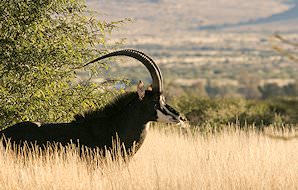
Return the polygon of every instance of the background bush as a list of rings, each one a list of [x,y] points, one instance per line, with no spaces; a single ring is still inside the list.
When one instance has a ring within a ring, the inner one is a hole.
[[[284,123],[293,124],[298,124],[298,98],[279,98],[264,100],[253,100],[237,99],[205,98],[189,95],[191,96],[182,96],[173,100],[175,105],[189,120],[192,125],[215,124],[219,124],[238,123],[241,125],[255,125],[259,127],[271,124],[280,124]]]

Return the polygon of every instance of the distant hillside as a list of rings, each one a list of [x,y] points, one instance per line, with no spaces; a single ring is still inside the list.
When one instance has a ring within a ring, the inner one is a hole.
[[[198,29],[201,30],[223,29],[234,27],[238,27],[250,25],[250,26],[254,25],[259,26],[263,26],[266,24],[270,24],[274,23],[278,25],[284,24],[284,25],[294,20],[294,21],[298,21],[298,2],[297,0],[293,0],[291,4],[289,5],[293,6],[286,11],[280,13],[274,14],[268,17],[263,18],[259,18],[255,20],[253,20],[245,21],[234,24],[211,25],[207,25],[199,27]],[[290,30],[293,28],[289,27],[287,28]]]
[[[104,19],[112,19],[132,18],[134,21],[126,26],[126,33],[124,29],[120,33],[126,37],[130,36],[134,37],[145,36],[164,36],[180,34],[186,35],[198,30],[215,30],[230,28],[236,29],[248,25],[256,31],[260,25],[261,30],[267,29],[271,31],[272,27],[267,26],[268,23],[279,22],[279,27],[284,31],[296,29],[292,24],[287,24],[298,17],[298,0],[249,0],[202,0],[198,1],[194,0],[178,0],[174,1],[170,0],[129,0],[125,1],[115,0],[87,0],[88,5],[93,9],[99,11]]]

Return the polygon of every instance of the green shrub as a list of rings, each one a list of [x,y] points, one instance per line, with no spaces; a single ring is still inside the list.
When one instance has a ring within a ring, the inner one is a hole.
[[[297,116],[298,116],[298,98],[283,98],[267,100],[256,100],[234,99],[222,99],[216,98],[212,99],[208,98],[204,98],[193,96],[184,96],[178,98],[174,100],[174,103],[179,110],[186,116],[192,125],[202,125],[211,124],[218,125],[222,124],[225,125],[229,123],[237,123],[241,125],[241,126],[254,125],[258,127],[266,126],[272,124],[280,123],[297,124],[298,120]]]
[[[97,87],[95,84],[87,83],[83,85],[75,82],[76,77],[75,70],[89,60],[107,51],[105,46],[106,40],[106,34],[111,32],[117,24],[116,22],[108,23],[95,19],[83,0],[70,1],[56,0],[43,0],[11,1],[5,0],[0,2],[0,112],[0,128],[5,127],[19,121],[30,120],[46,121],[50,122],[59,121],[67,121],[71,119],[74,114],[86,109],[97,107],[105,103],[110,96]],[[94,70],[102,68],[96,66]]]

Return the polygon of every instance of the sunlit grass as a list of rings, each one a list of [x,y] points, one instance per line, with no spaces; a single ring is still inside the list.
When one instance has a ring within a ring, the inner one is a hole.
[[[121,159],[114,161],[109,157],[105,159],[100,158],[99,153],[93,160],[78,157],[74,146],[64,150],[51,149],[45,152],[36,151],[16,156],[10,151],[6,151],[1,147],[0,162],[0,189],[298,189],[298,138],[287,139],[271,138],[275,135],[280,135],[288,137],[293,136],[294,132],[283,134],[277,131],[269,131],[270,135],[264,135],[254,131],[243,131],[232,129],[216,134],[186,133],[178,130],[157,126],[149,131],[148,135],[143,145],[137,153],[129,162],[125,162]]]

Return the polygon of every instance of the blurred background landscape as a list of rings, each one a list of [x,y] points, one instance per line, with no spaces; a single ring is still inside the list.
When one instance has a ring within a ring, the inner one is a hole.
[[[294,50],[289,46],[284,47],[281,41],[273,36],[278,33],[288,40],[297,41],[298,21],[298,1],[279,1],[275,0],[257,1],[194,1],[144,1],[96,1],[88,0],[88,6],[97,11],[106,19],[119,20],[125,18],[131,18],[132,22],[125,23],[114,35],[119,39],[126,39],[123,46],[142,50],[152,56],[160,66],[167,82],[176,87],[198,89],[202,95],[217,96],[223,97],[227,96],[251,98],[266,98],[269,94],[262,94],[258,88],[260,87],[273,88],[277,89],[271,95],[282,95],[281,88],[296,83],[298,70],[298,63],[276,52],[276,46]],[[125,65],[125,69],[133,70],[131,77],[136,77],[136,73],[141,74],[140,69],[136,63],[131,65]]]
[[[257,115],[262,118],[251,117],[252,121],[258,120],[267,123],[275,122],[277,117],[281,116],[287,122],[297,122],[298,70],[297,52],[298,34],[298,0],[266,0],[262,1],[254,0],[249,1],[243,0],[213,0],[209,1],[179,0],[174,1],[164,0],[149,0],[129,1],[107,0],[87,0],[88,6],[99,13],[97,17],[111,21],[126,18],[130,20],[122,25],[117,32],[112,33],[112,39],[122,42],[122,48],[134,48],[145,52],[154,58],[161,68],[166,84],[168,95],[174,99],[182,97],[183,110],[188,109],[187,115],[201,115],[206,112],[206,108],[215,108],[206,102],[206,98],[229,99],[235,108],[235,113],[231,113],[231,103],[217,102],[214,117],[220,117],[219,112],[226,110],[235,119],[234,114],[239,115],[240,110],[246,110],[243,116],[245,120],[249,120],[249,114]],[[121,73],[134,82],[144,78],[149,83],[150,77],[144,68],[128,60],[125,64],[112,66],[112,73]],[[191,118],[195,123],[207,118]],[[227,115],[223,114],[225,119],[218,119],[225,122],[230,120]],[[246,102],[239,105],[239,99],[246,99]],[[261,104],[259,100],[267,100]],[[181,99],[178,100],[181,108]]]
[[[72,121],[74,115],[87,110],[94,110],[107,104],[116,96],[125,91],[135,91],[135,84],[142,79],[147,86],[151,83],[151,78],[145,67],[133,60],[125,57],[117,58],[85,67],[81,65],[109,51],[128,48],[133,48],[148,54],[159,66],[164,78],[165,88],[164,92],[168,101],[187,117],[193,126],[201,126],[205,123],[221,124],[236,123],[262,126],[291,124],[298,125],[298,0],[207,0],[196,1],[192,0],[139,0],[135,1],[105,0],[92,0],[64,1],[52,2],[35,1],[17,2],[1,2],[0,42],[1,55],[0,76],[0,124],[5,127],[17,122],[26,120],[56,122]]]
[[[115,103],[113,99],[126,91],[135,91],[137,82],[141,79],[147,85],[151,83],[148,71],[139,63],[124,57],[104,61],[84,67],[85,63],[110,51],[127,48],[133,48],[148,54],[160,67],[164,77],[165,87],[164,93],[168,103],[187,118],[189,122],[184,125],[158,124],[152,122],[143,145],[134,157],[126,159],[122,157],[117,144],[106,157],[101,157],[99,149],[81,149],[71,144],[66,147],[57,144],[50,146],[30,149],[29,144],[15,152],[0,145],[0,189],[65,189],[230,189],[298,189],[298,15],[298,0],[163,0],[65,0],[47,1],[43,0],[7,1],[0,1],[0,128],[4,129],[22,121],[36,121],[43,123],[62,123],[74,121],[74,116],[102,109],[107,105]],[[92,133],[91,139],[98,139],[104,136]],[[34,133],[29,129],[24,128],[23,132]],[[126,111],[126,105],[118,111]],[[97,11],[95,16],[89,10]]]

